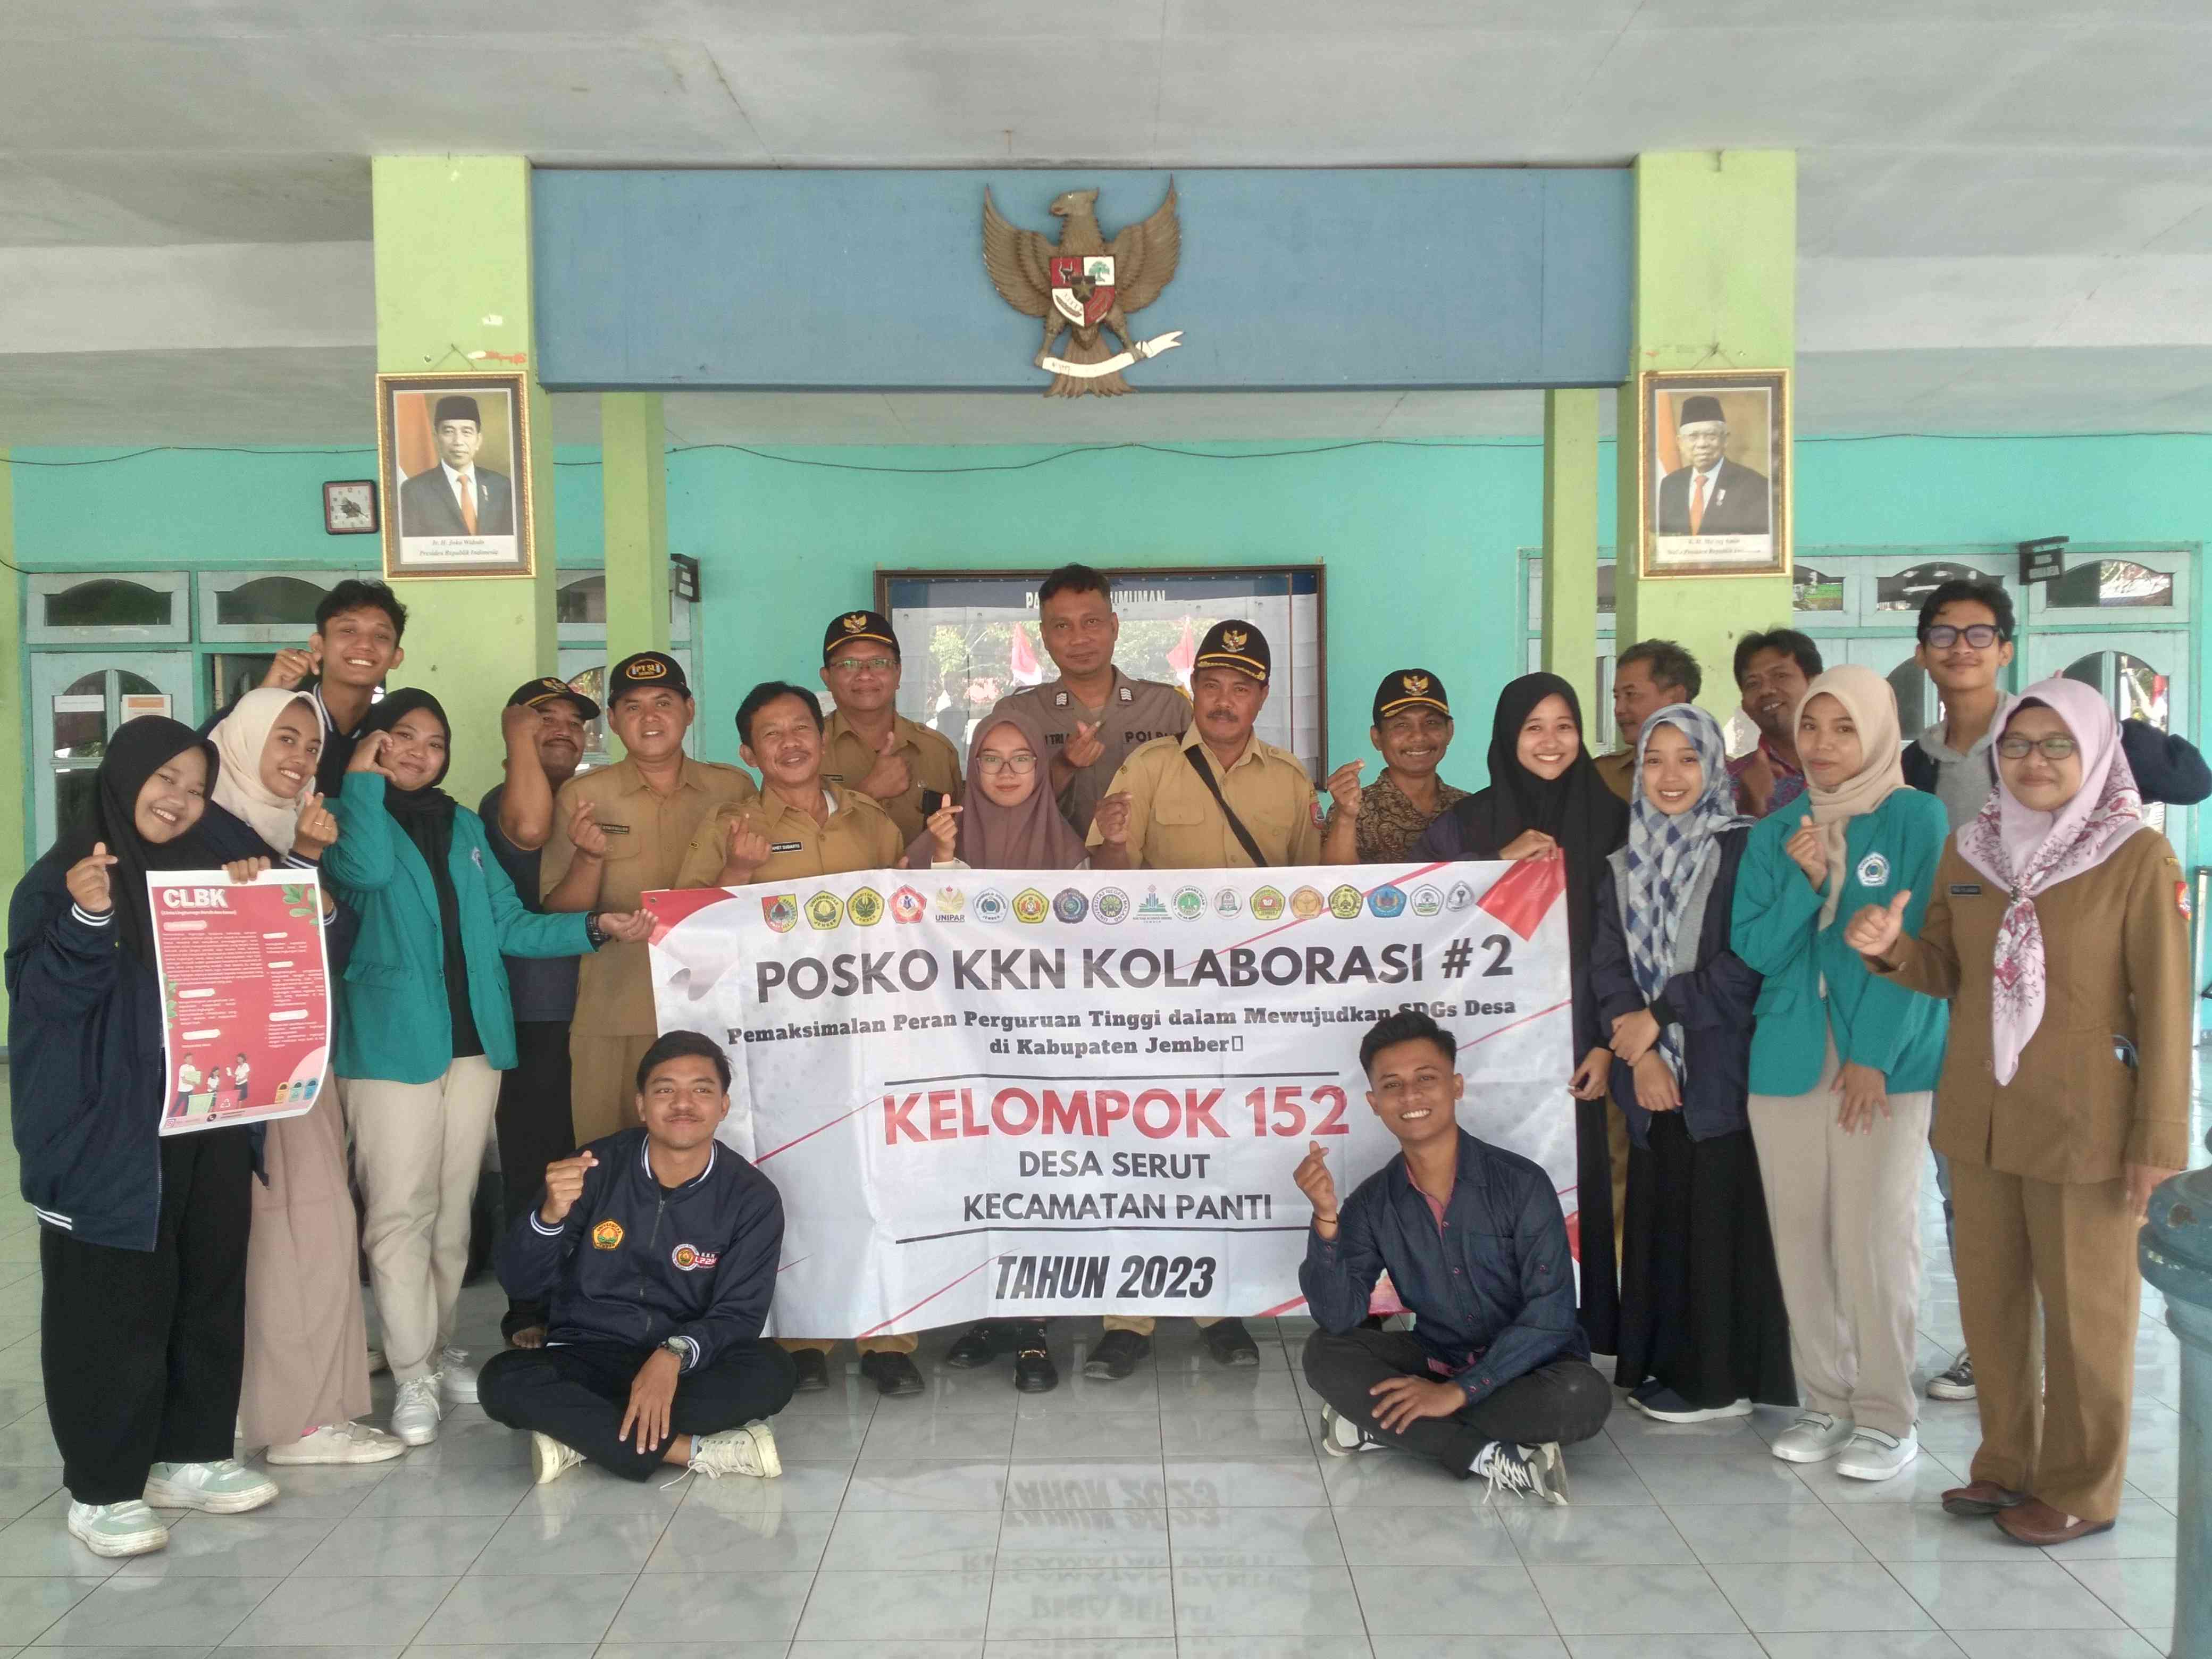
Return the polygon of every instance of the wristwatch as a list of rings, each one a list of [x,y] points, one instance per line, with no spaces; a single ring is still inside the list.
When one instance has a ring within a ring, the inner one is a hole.
[[[679,1361],[679,1366],[688,1363],[691,1354],[690,1344],[684,1339],[676,1335],[665,1340],[661,1347],[674,1353]]]

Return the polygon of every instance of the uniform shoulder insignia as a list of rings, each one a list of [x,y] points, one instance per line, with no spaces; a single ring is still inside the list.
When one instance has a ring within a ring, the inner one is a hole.
[[[1119,701],[1124,704],[1133,703],[1134,697],[1133,690],[1125,684],[1118,688]],[[1063,693],[1061,701],[1065,701],[1065,694]]]

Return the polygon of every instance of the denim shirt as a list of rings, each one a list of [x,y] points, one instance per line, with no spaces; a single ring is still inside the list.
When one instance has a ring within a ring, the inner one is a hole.
[[[1334,1334],[1351,1330],[1366,1316],[1371,1289],[1387,1267],[1401,1301],[1416,1315],[1415,1337],[1474,1404],[1506,1383],[1562,1358],[1589,1358],[1589,1345],[1577,1317],[1574,1267],[1557,1194],[1546,1171],[1529,1160],[1460,1131],[1456,1173],[1440,1229],[1426,1198],[1412,1183],[1402,1152],[1364,1182],[1340,1206],[1338,1237],[1327,1241],[1311,1229],[1299,1282],[1319,1326]]]

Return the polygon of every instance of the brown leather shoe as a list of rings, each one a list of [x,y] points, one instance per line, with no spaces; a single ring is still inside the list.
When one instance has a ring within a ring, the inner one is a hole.
[[[1996,1525],[2015,1542],[2032,1547],[2051,1547],[2112,1529],[2116,1522],[2112,1520],[2098,1522],[2072,1516],[2031,1497],[2016,1506],[1996,1514]]]
[[[1978,1480],[1966,1486],[1945,1491],[1942,1496],[1942,1505],[1946,1512],[1955,1516],[1985,1518],[2019,1505],[2029,1498],[2026,1492],[2006,1488],[1993,1481]]]

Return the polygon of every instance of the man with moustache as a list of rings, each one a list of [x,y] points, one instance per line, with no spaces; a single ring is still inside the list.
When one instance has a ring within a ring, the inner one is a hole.
[[[486,1363],[478,1382],[482,1404],[492,1420],[531,1432],[535,1480],[544,1486],[587,1460],[624,1479],[642,1483],[670,1467],[707,1476],[777,1477],[782,1468],[769,1419],[790,1401],[792,1364],[761,1332],[771,1302],[783,1231],[782,1206],[775,1184],[714,1136],[729,1108],[730,1063],[711,1037],[678,1030],[652,1043],[636,1067],[634,1124],[548,1166],[530,1210],[515,1218],[500,1249],[500,1274],[511,1296],[552,1306],[547,1343],[534,1351],[511,1349]]]
[[[1654,639],[1634,643],[1616,658],[1612,700],[1619,745],[1614,752],[1595,757],[1593,763],[1608,787],[1623,800],[1632,800],[1636,791],[1635,763],[1638,743],[1645,720],[1659,708],[1676,703],[1693,703],[1702,689],[1702,672],[1689,651],[1671,640]]]
[[[1322,858],[1328,864],[1403,862],[1430,823],[1468,793],[1443,783],[1437,775],[1455,730],[1443,679],[1428,669],[1397,670],[1384,677],[1373,699],[1370,740],[1383,757],[1384,769],[1374,784],[1363,787],[1358,781],[1364,761],[1349,761],[1331,773],[1325,786],[1334,801],[1323,826]]]
[[[515,1023],[517,1064],[502,1076],[495,1121],[509,1220],[532,1203],[545,1166],[572,1153],[575,1142],[571,1111],[572,1077],[568,1045],[578,981],[578,957],[530,958],[504,957]],[[502,715],[506,780],[486,793],[478,808],[488,842],[526,909],[541,911],[540,852],[550,833],[556,793],[575,773],[584,754],[587,723],[599,718],[599,704],[556,678],[543,676],[526,682],[510,696]],[[512,1302],[502,1322],[502,1334],[515,1346],[536,1346],[544,1339],[543,1304]]]
[[[960,805],[964,788],[962,756],[943,735],[897,713],[895,704],[902,672],[900,647],[888,619],[871,610],[841,613],[825,629],[821,679],[836,705],[825,727],[823,779],[868,794],[885,809],[908,843],[921,836],[927,819],[943,804]]]
[[[1107,578],[1088,566],[1071,563],[1052,572],[1039,587],[1040,635],[1059,678],[1000,699],[1000,708],[1019,702],[1035,716],[1050,748],[1051,787],[1063,817],[1080,834],[1088,835],[1097,807],[1121,765],[1139,746],[1161,737],[1180,737],[1189,729],[1192,715],[1190,701],[1173,684],[1129,678],[1115,667],[1113,659],[1120,627]]]
[[[1229,619],[1208,629],[1194,657],[1192,684],[1193,726],[1184,735],[1154,739],[1139,747],[1114,775],[1109,793],[1099,802],[1087,840],[1095,869],[1188,869],[1267,867],[1320,864],[1322,858],[1321,820],[1314,786],[1297,757],[1257,738],[1254,726],[1268,696],[1272,653],[1264,635],[1249,622]],[[1107,1316],[1104,1336],[1085,1364],[1085,1376],[1100,1381],[1125,1378],[1151,1350],[1152,1316]],[[1259,1351],[1240,1318],[1198,1319],[1210,1355],[1223,1365],[1257,1365]]]
[[[1797,757],[1793,722],[1797,705],[1812,679],[1824,671],[1820,649],[1811,638],[1794,629],[1779,629],[1746,635],[1735,646],[1733,667],[1741,696],[1741,708],[1759,732],[1759,742],[1749,753],[1729,763],[1729,772],[1735,782],[1739,809],[1753,817],[1763,817],[1797,799],[1804,793],[1805,777]]]
[[[635,910],[646,890],[673,887],[692,837],[719,805],[757,797],[752,780],[736,767],[692,760],[681,749],[696,708],[680,665],[666,653],[644,651],[617,662],[606,678],[609,723],[628,751],[623,761],[568,781],[556,796],[538,880],[546,911]],[[570,1026],[573,1127],[578,1141],[595,1140],[621,1127],[632,1108],[637,1065],[657,1030],[646,944],[613,943],[580,961],[576,1009]]]
[[[737,710],[741,758],[760,774],[765,788],[757,798],[720,805],[696,831],[683,860],[676,885],[734,887],[898,866],[908,843],[884,806],[863,793],[824,780],[824,720],[814,694],[787,682],[765,682],[751,689]],[[924,1381],[911,1358],[919,1338],[909,1332],[860,1338],[856,1342],[862,1373],[885,1396],[910,1396],[923,1392]],[[812,1393],[827,1388],[832,1339],[783,1338],[779,1345],[793,1357],[797,1389]]]

